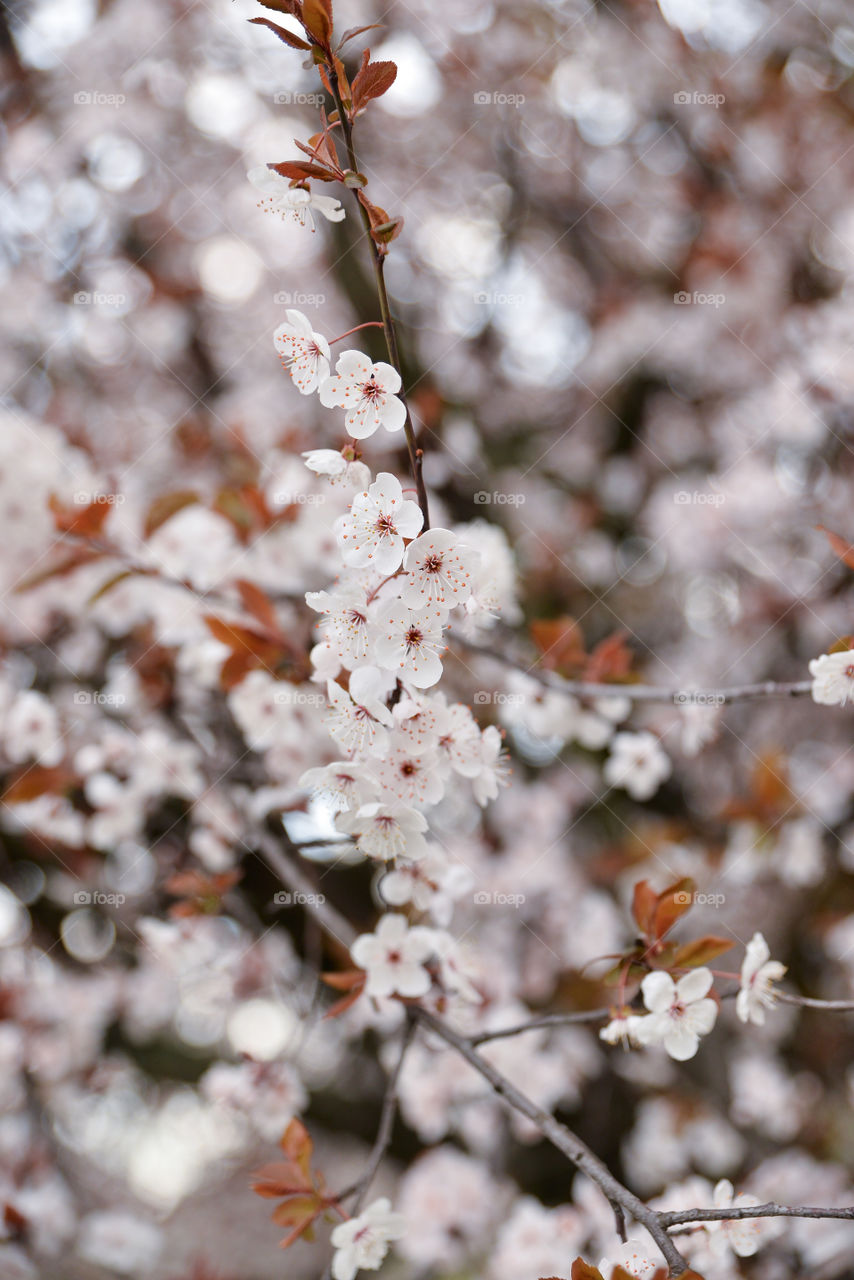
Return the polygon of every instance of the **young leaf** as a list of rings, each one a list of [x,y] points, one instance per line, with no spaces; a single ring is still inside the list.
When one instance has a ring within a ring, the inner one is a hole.
[[[332,8],[330,0],[304,0],[302,8],[302,22],[307,32],[321,45],[328,48],[333,29],[333,23]]]
[[[854,569],[854,546],[841,537],[822,525],[817,525],[817,530],[824,533],[834,553],[850,568]]]
[[[199,495],[194,490],[178,490],[162,495],[153,501],[146,514],[143,529],[146,538],[150,537],[153,533],[174,515],[186,507],[199,501]]]
[[[686,877],[669,886],[660,894],[654,920],[654,937],[659,940],[665,936],[681,916],[689,910],[693,903],[695,888],[694,881]]]
[[[570,1280],[602,1280],[601,1272],[591,1264],[584,1261],[581,1257],[577,1257],[571,1265]]]
[[[658,898],[648,881],[643,880],[636,883],[634,887],[632,909],[632,915],[638,927],[640,934],[645,938],[654,938],[654,918],[658,903]]]
[[[85,505],[66,506],[52,493],[48,500],[48,505],[54,516],[55,527],[58,532],[72,536],[87,538],[96,537],[101,531],[104,523],[111,509],[112,503],[102,500],[95,500]]]
[[[712,935],[708,935],[691,941],[678,948],[673,958],[674,967],[698,967],[707,965],[732,948],[733,944],[732,940]]]
[[[257,17],[247,20],[253,24],[261,25],[271,30],[279,39],[292,48],[308,52],[311,48],[310,44],[289,30],[284,28],[270,20],[262,17]]]
[[[352,90],[353,110],[354,114],[365,108],[368,102],[381,96],[393,85],[397,75],[397,65],[390,61],[368,62],[364,61],[353,81]]]
[[[287,1157],[296,1164],[303,1174],[308,1183],[309,1178],[310,1164],[313,1151],[313,1142],[306,1128],[299,1119],[295,1119],[290,1122],[282,1136],[280,1144]]]

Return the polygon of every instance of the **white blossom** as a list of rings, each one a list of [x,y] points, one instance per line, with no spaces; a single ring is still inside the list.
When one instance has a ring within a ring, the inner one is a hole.
[[[332,1274],[335,1280],[352,1280],[359,1270],[378,1270],[388,1251],[389,1243],[402,1237],[407,1227],[403,1215],[391,1211],[390,1200],[381,1197],[356,1217],[337,1225],[331,1233],[331,1242],[336,1251],[332,1263]]]
[[[372,802],[338,818],[336,822],[338,829],[354,836],[360,851],[372,858],[387,861],[403,856],[411,860],[418,860],[426,854],[427,848],[423,833],[427,830],[427,822],[422,813],[415,809],[399,803],[386,803]]]
[[[443,639],[443,629],[447,620],[446,611],[440,608],[415,611],[399,601],[391,601],[380,609],[376,617],[374,631],[374,658],[384,668],[395,673],[398,678],[421,689],[435,685],[442,676],[441,654],[447,649]]]
[[[425,995],[431,986],[431,977],[424,965],[434,952],[434,932],[422,926],[409,927],[405,916],[393,913],[382,916],[373,933],[360,935],[350,948],[353,962],[366,971],[365,995],[383,997],[398,994],[405,997],[417,997]]]
[[[326,339],[314,331],[307,317],[298,310],[290,309],[286,313],[286,321],[274,332],[274,343],[284,366],[298,390],[303,395],[312,394],[329,375],[330,363],[330,351]]]
[[[278,213],[284,220],[291,217],[304,227],[308,221],[311,231],[315,230],[314,212],[321,214],[329,221],[338,222],[345,218],[345,211],[340,202],[335,198],[318,194],[303,186],[292,186],[290,181],[263,164],[253,168],[247,174],[248,179],[263,195],[257,206],[266,212]]]
[[[811,695],[814,701],[822,705],[846,705],[848,701],[854,700],[854,649],[820,656],[809,663],[809,671],[813,679]]]
[[[645,731],[636,733],[623,731],[616,734],[611,742],[611,754],[605,764],[603,773],[606,782],[611,786],[625,789],[635,800],[642,801],[650,799],[658,789],[659,785],[670,776],[672,769],[671,762],[654,735]]]
[[[392,365],[384,362],[373,363],[369,357],[356,350],[348,350],[341,353],[336,363],[335,374],[326,378],[319,387],[320,400],[325,407],[345,407],[345,427],[352,437],[359,440],[371,437],[381,425],[390,432],[397,432],[405,425],[406,411],[403,401],[395,394],[401,389],[400,375]]]
[[[781,962],[771,960],[769,947],[762,934],[756,931],[747,946],[741,970],[741,986],[736,999],[736,1013],[742,1022],[764,1025],[766,1008],[773,1007],[775,1001],[771,986],[772,981],[779,981],[786,974],[786,967]]]
[[[406,604],[417,610],[429,606],[438,605],[449,609],[464,602],[470,597],[472,588],[472,574],[477,562],[477,553],[460,543],[456,535],[447,529],[432,528],[417,538],[408,546],[404,559],[404,567],[408,575],[401,590],[401,597]]]
[[[399,481],[391,473],[381,472],[368,489],[355,496],[349,513],[336,520],[335,530],[345,564],[357,568],[372,567],[385,576],[394,573],[401,565],[404,553],[404,539],[415,538],[423,525],[423,515],[417,503],[404,499]]]
[[[718,1007],[714,999],[706,998],[713,982],[712,974],[708,968],[698,968],[674,982],[670,975],[662,971],[656,971],[647,975],[640,986],[644,1002],[650,1013],[640,1018],[633,1029],[633,1035],[641,1045],[662,1044],[668,1054],[678,1061],[686,1060],[696,1055],[700,1037],[711,1032],[717,1017]]]

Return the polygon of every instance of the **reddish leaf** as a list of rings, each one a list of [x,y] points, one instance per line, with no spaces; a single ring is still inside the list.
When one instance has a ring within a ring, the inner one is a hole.
[[[654,920],[654,937],[659,940],[665,936],[681,916],[689,910],[693,904],[695,889],[694,881],[686,877],[669,886],[660,894]]]
[[[236,583],[244,609],[249,613],[263,626],[274,633],[278,633],[278,624],[274,607],[268,596],[258,587],[249,581],[240,579]]]
[[[344,972],[327,972],[320,975],[325,983],[337,990],[348,991],[357,986],[361,986],[365,978],[364,970],[353,970]]]
[[[323,1203],[321,1199],[316,1193],[293,1196],[285,1200],[272,1214],[272,1219],[278,1226],[287,1227],[293,1227],[301,1224],[304,1230],[323,1209]]]
[[[366,51],[359,71],[353,81],[352,90],[353,110],[354,114],[364,109],[368,102],[385,94],[395,81],[397,74],[397,65],[390,61],[380,61],[372,63],[368,60],[370,51]]]
[[[288,162],[271,163],[267,167],[284,177],[296,181],[300,181],[312,178],[324,181],[337,181],[337,175],[331,172],[325,167],[317,164],[304,161],[286,161]]]
[[[658,904],[658,897],[647,880],[636,882],[634,888],[632,910],[633,917],[643,938],[653,938],[655,912]]]
[[[633,659],[633,654],[626,644],[627,632],[616,632],[603,640],[593,649],[583,671],[584,679],[593,683],[623,680],[629,674]]]
[[[299,21],[301,18],[301,5],[300,0],[259,0],[259,3],[264,7],[274,11],[296,17]]]
[[[254,1193],[264,1198],[280,1199],[313,1190],[309,1182],[304,1179],[299,1169],[290,1161],[268,1163],[252,1174],[251,1188]]]
[[[313,1141],[306,1128],[299,1119],[294,1119],[290,1122],[282,1136],[280,1144],[287,1157],[299,1168],[308,1182],[313,1146]]]
[[[333,29],[333,23],[332,6],[330,0],[304,0],[302,7],[302,21],[305,28],[319,44],[328,47]]]
[[[347,29],[342,36],[337,47],[340,49],[348,42],[364,32],[375,29],[382,29],[384,24],[378,23],[371,24]]]
[[[540,651],[542,664],[549,669],[577,668],[584,664],[586,654],[582,634],[577,622],[569,616],[563,616],[552,620],[535,620],[530,627],[531,637]]]
[[[55,526],[58,532],[76,537],[91,538],[98,536],[113,504],[105,499],[108,495],[84,505],[75,505],[68,507],[61,503],[52,493],[48,500],[48,505],[54,516]]]
[[[360,987],[333,1004],[324,1014],[324,1019],[328,1019],[338,1017],[354,1005],[359,999],[362,993],[362,985]]]
[[[248,20],[251,24],[261,25],[271,30],[279,39],[292,48],[308,52],[311,48],[310,44],[289,30],[284,28],[270,20],[262,17],[256,17]]]
[[[708,935],[692,941],[678,948],[673,958],[674,967],[699,967],[709,964],[733,947],[733,941],[712,935]]]
[[[571,1280],[602,1280],[601,1272],[591,1264],[586,1262],[581,1257],[577,1257],[572,1264],[570,1275]]]
[[[817,530],[824,533],[834,553],[850,568],[854,569],[854,546],[838,535],[834,533],[822,525],[817,525]]]
[[[8,784],[2,796],[3,803],[10,804],[28,802],[46,794],[58,795],[66,791],[76,780],[75,774],[64,765],[49,767],[33,765],[22,769]]]
[[[145,538],[150,537],[156,530],[173,516],[186,507],[199,501],[199,497],[197,493],[191,490],[178,490],[163,495],[154,500],[147,511],[143,527]]]

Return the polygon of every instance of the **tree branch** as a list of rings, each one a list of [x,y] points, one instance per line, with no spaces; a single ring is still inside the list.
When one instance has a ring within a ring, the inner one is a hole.
[[[774,1201],[755,1206],[740,1208],[736,1207],[723,1209],[696,1209],[658,1213],[658,1218],[661,1225],[667,1228],[677,1225],[715,1221],[742,1220],[769,1217],[790,1217],[806,1219],[842,1219],[854,1220],[854,1207],[820,1208],[801,1206],[793,1207],[777,1205]]]
[[[412,1006],[413,1016],[459,1052],[462,1057],[489,1082],[492,1087],[509,1105],[532,1121],[546,1138],[577,1168],[597,1184],[612,1204],[616,1204],[647,1229],[664,1256],[673,1276],[680,1276],[687,1268],[687,1263],[663,1228],[658,1215],[618,1181],[592,1151],[567,1127],[521,1092],[490,1063],[476,1052],[466,1039],[433,1014],[419,1006]],[[622,1224],[622,1215],[616,1215],[618,1231]]]

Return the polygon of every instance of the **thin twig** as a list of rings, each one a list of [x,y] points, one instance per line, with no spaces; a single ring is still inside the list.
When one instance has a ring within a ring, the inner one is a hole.
[[[632,701],[667,703],[681,707],[695,705],[714,707],[741,701],[750,701],[768,698],[790,698],[808,695],[812,689],[812,681],[786,682],[769,681],[729,687],[694,689],[684,686],[677,689],[668,689],[657,686],[626,683],[603,683],[565,679],[557,674],[540,668],[524,659],[455,635],[452,639],[454,644],[471,652],[493,660],[523,673],[544,686],[566,695],[584,698],[601,698],[624,697]]]
[[[854,1001],[836,1000],[825,1000],[807,997],[774,989],[773,995],[778,1000],[783,1003],[826,1011],[854,1011]]]
[[[673,1276],[681,1275],[687,1268],[687,1263],[663,1228],[658,1215],[616,1179],[598,1157],[571,1130],[517,1089],[504,1075],[472,1048],[466,1039],[433,1014],[417,1005],[412,1010],[413,1016],[455,1049],[492,1087],[510,1106],[531,1120],[545,1137],[581,1171],[597,1184],[611,1202],[615,1202],[632,1217],[646,1227],[667,1261]]]
[[[807,1219],[854,1219],[854,1207],[820,1208],[801,1206],[782,1206],[772,1202],[750,1207],[735,1207],[723,1209],[695,1209],[658,1213],[658,1218],[661,1225],[667,1228],[678,1225],[697,1222],[743,1220],[768,1217],[789,1217]]]
[[[483,1043],[520,1034],[545,1027],[552,1027],[595,1022],[611,1016],[611,1008],[599,1008],[601,1009],[570,1013],[553,1013],[535,1017],[525,1022],[504,1028],[482,1032],[466,1038],[469,1045],[474,1048]]]

